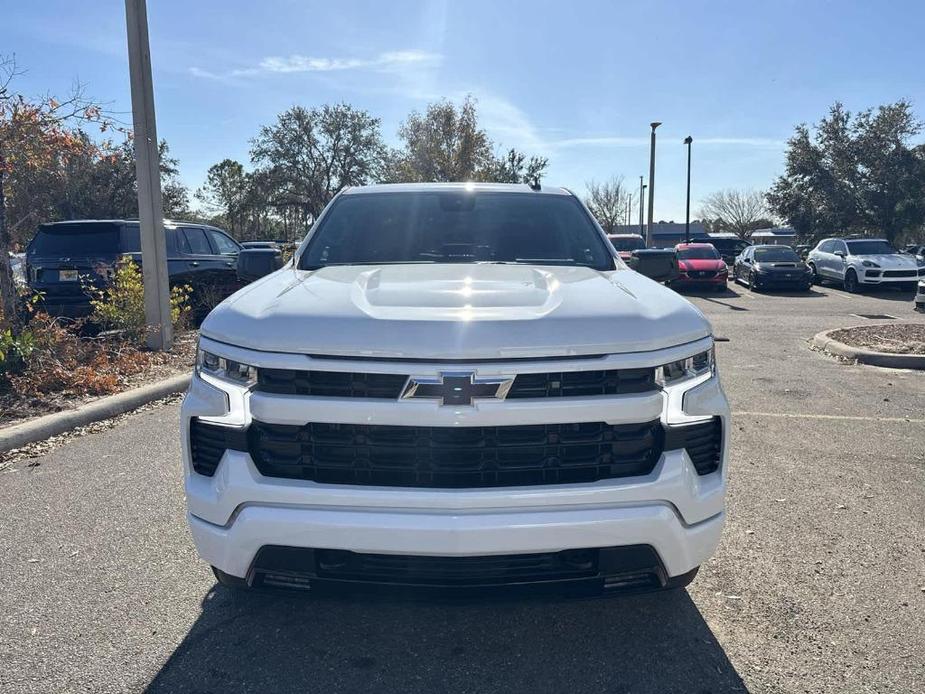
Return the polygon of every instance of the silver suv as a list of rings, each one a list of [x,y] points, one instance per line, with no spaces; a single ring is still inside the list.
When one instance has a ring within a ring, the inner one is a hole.
[[[809,253],[806,262],[813,273],[814,283],[820,283],[824,280],[840,282],[848,292],[858,292],[863,286],[899,285],[908,290],[915,290],[918,278],[925,277],[925,266],[908,254],[899,253],[884,239],[829,238],[823,240]]]

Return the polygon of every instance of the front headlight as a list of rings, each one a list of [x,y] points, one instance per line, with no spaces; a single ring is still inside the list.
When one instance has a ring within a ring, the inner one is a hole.
[[[691,380],[706,374],[714,374],[715,368],[714,347],[692,356],[669,363],[656,368],[655,380],[658,385],[663,388]]]
[[[880,266],[876,263],[872,261],[867,260],[863,260],[862,262],[862,266],[872,268],[879,268]]]
[[[204,350],[197,348],[196,371],[200,374],[207,374],[216,378],[245,387],[249,387],[255,384],[257,380],[257,369],[253,366],[222,357]]]

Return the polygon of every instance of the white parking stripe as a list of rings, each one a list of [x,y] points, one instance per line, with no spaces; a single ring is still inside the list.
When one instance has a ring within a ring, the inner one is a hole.
[[[858,416],[817,414],[779,413],[742,411],[732,413],[733,417],[742,416],[754,416],[783,418],[833,420],[858,421],[904,422],[902,423],[925,424],[925,419],[894,417]]]

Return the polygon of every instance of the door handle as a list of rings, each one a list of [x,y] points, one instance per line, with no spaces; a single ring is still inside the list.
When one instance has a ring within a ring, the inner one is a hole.
[[[235,263],[231,261],[226,261],[225,264],[226,266],[231,267],[235,266]]]
[[[192,267],[197,267],[199,266],[199,262],[197,261],[192,261],[188,264]]]

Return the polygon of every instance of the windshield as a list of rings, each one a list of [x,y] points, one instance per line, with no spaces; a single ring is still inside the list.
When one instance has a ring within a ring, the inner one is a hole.
[[[716,249],[710,246],[703,246],[701,247],[691,247],[678,250],[678,259],[719,259],[720,255]]]
[[[645,241],[640,237],[633,236],[631,237],[618,237],[610,236],[609,239],[611,243],[617,251],[631,251],[645,248]]]
[[[851,241],[847,242],[849,250],[852,255],[873,255],[892,254],[896,253],[895,249],[887,242],[883,240],[865,240],[863,241]]]
[[[397,192],[343,195],[324,216],[301,258],[300,269],[315,269],[330,265],[422,263],[459,263],[496,262],[544,265],[579,265],[601,270],[615,269],[614,259],[592,221],[578,202],[570,196],[518,193],[470,192]]]
[[[111,256],[119,253],[119,226],[107,223],[97,224],[57,224],[40,227],[38,232],[30,244],[28,251],[29,255],[54,258]]]
[[[755,249],[754,256],[756,262],[796,262],[801,261],[799,257],[793,250],[789,248],[777,248]]]

